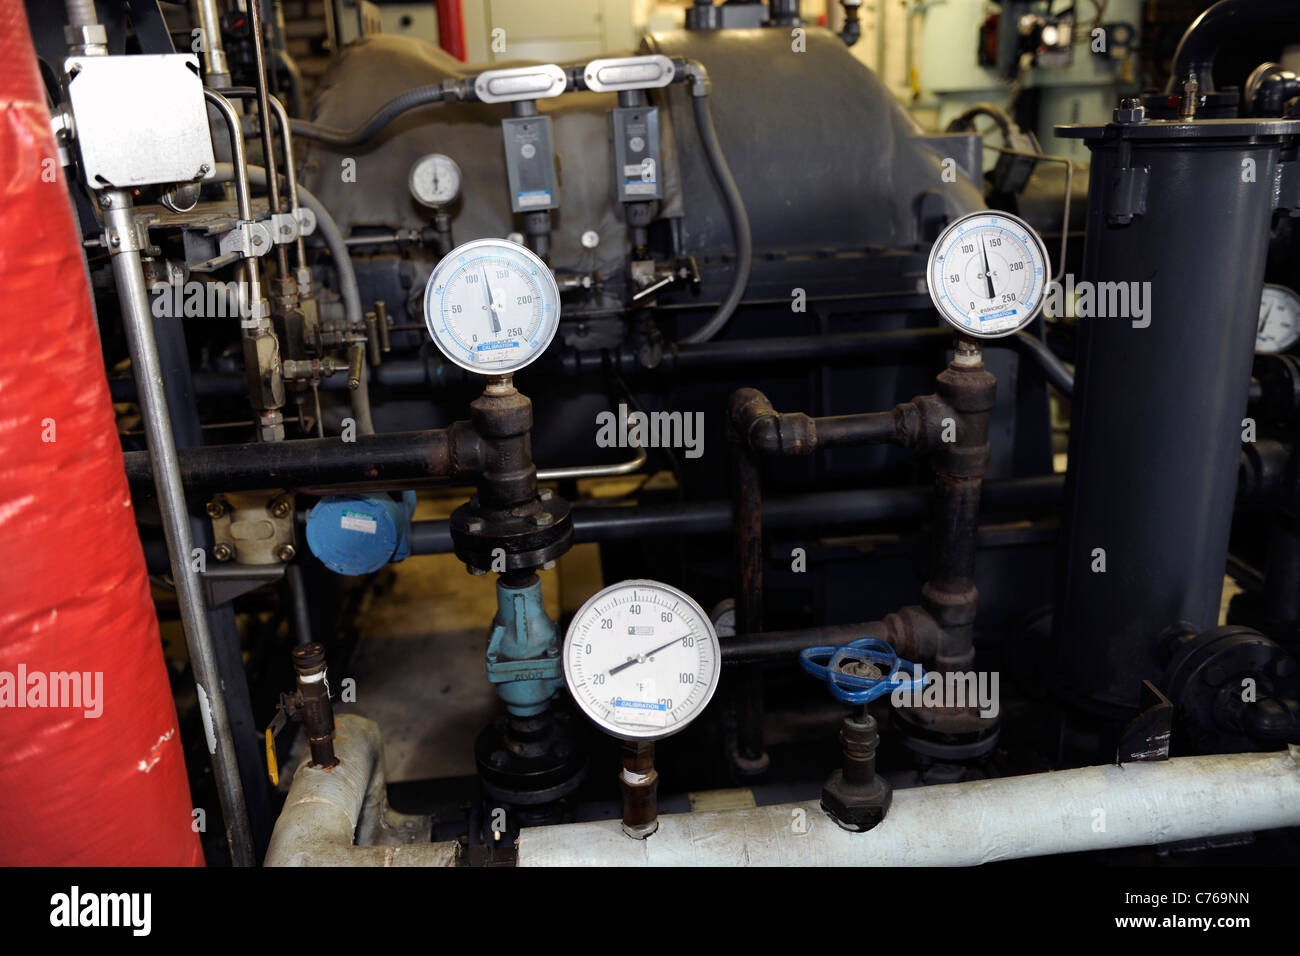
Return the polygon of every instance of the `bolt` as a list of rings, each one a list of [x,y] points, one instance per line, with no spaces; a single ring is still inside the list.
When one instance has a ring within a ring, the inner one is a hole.
[[[270,504],[270,513],[277,518],[283,518],[289,514],[290,510],[290,505],[288,501],[284,499],[279,499]]]
[[[554,522],[554,517],[549,513],[545,512],[541,512],[532,516],[532,521],[537,527],[542,528],[551,526]]]
[[[546,652],[547,657],[553,658],[559,656],[559,650],[557,646],[552,645],[547,647]]]
[[[219,561],[227,561],[233,558],[234,554],[233,550],[229,544],[225,543],[218,543],[213,550],[213,556]]]
[[[469,564],[466,565],[469,574],[476,576],[480,576],[487,573],[485,569],[481,569]]]
[[[108,195],[102,195],[100,198],[100,203],[102,207],[107,208],[111,207],[113,204],[113,198]]]
[[[476,518],[472,518],[466,522],[466,532],[478,534],[483,531],[485,526],[483,520]]]
[[[119,235],[115,234],[110,236],[110,245],[116,248],[121,245],[121,239]]]
[[[542,570],[546,571],[553,570],[556,566],[556,562],[553,560],[544,562],[542,566]]]
[[[199,170],[200,175],[206,175],[210,170],[210,165],[205,163],[200,165]]]
[[[550,488],[540,488],[538,491],[538,497],[540,501],[545,502],[552,500],[554,493]]]
[[[276,551],[276,557],[282,562],[290,562],[294,557],[296,552],[292,545],[284,544],[279,547]]]
[[[494,664],[498,662],[499,656],[497,652],[487,652],[486,659],[489,664]]]
[[[221,501],[214,499],[206,503],[206,512],[210,518],[215,518],[221,517],[224,513],[225,509]]]

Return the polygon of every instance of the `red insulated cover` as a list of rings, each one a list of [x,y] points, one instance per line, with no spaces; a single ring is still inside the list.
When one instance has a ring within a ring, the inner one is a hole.
[[[0,1],[0,865],[202,865],[177,722],[122,460],[79,243],[21,0]]]

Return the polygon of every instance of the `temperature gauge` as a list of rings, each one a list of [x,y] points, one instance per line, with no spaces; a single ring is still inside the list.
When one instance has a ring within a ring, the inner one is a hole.
[[[504,239],[480,239],[458,246],[440,261],[426,285],[424,298],[425,324],[436,345],[449,360],[465,369],[487,375],[509,374],[530,364],[547,348],[557,331],[559,315],[559,291],[550,269],[530,250]]]
[[[980,338],[996,338],[1011,335],[1028,325],[1042,309],[1048,280],[1047,255],[1043,241],[1030,226],[1018,218],[1002,212],[979,211],[962,217],[948,226],[932,246],[927,269],[927,283],[931,299],[942,317],[962,334]]]
[[[1257,354],[1273,355],[1288,351],[1300,338],[1300,296],[1285,286],[1265,284],[1259,310],[1255,350]]]
[[[629,580],[607,587],[588,600],[578,612],[568,630],[562,651],[565,677],[571,695],[587,716],[607,732],[625,740],[656,740],[681,731],[704,710],[717,688],[720,670],[720,647],[714,628],[698,604],[683,592],[664,584],[647,580]]]
[[[412,166],[409,176],[409,187],[416,200],[424,205],[436,208],[450,204],[459,193],[461,180],[461,170],[454,160],[443,154],[434,153],[424,156]]]

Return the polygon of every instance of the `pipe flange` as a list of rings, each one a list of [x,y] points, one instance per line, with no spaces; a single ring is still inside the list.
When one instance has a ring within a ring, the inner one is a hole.
[[[501,514],[493,514],[483,511],[474,500],[452,511],[449,521],[454,553],[474,572],[498,572],[535,569],[556,560],[572,547],[573,531],[570,505],[564,499],[553,495],[544,501],[539,498],[533,508]]]

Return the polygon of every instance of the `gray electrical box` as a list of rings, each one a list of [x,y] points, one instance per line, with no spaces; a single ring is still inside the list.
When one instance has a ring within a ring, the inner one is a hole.
[[[510,117],[502,121],[502,126],[512,211],[517,212],[529,212],[553,209],[559,205],[552,148],[551,125],[549,116]]]
[[[663,193],[660,172],[660,145],[658,111],[655,107],[628,107],[613,109],[612,114],[615,167],[615,178],[619,202],[629,202],[662,199]]]

